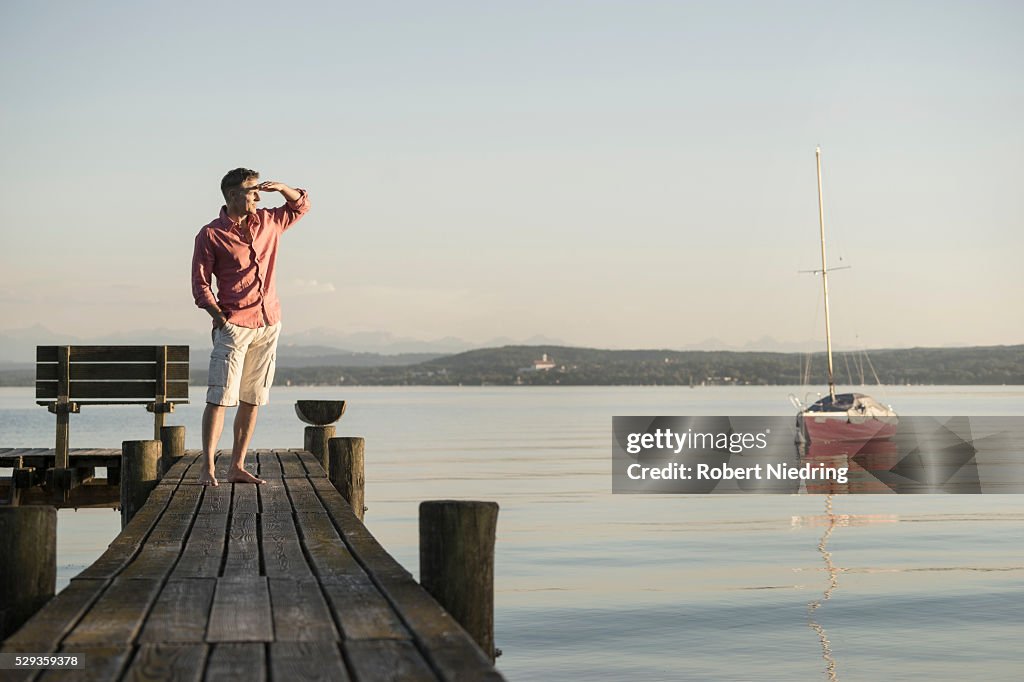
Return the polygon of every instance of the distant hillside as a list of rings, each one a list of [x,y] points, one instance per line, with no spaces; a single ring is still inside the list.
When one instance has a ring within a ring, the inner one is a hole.
[[[442,357],[421,354],[385,355],[338,352],[322,355],[282,355],[274,383],[304,385],[763,385],[826,384],[824,354],[718,351],[610,350],[543,345],[539,346],[507,346],[474,350]],[[1024,345],[957,348],[925,348],[874,350],[869,355],[836,353],[834,365],[837,383],[843,386],[873,385],[877,382],[885,384],[1024,385]],[[0,385],[31,385],[35,377],[32,367],[0,368]],[[206,352],[193,352],[192,384],[204,385],[206,381]],[[545,355],[555,364],[549,369],[534,369],[534,363]]]
[[[801,384],[809,361],[808,383],[822,385],[826,380],[824,352],[815,354],[752,352],[646,350],[617,351],[559,346],[509,346],[469,351],[403,367],[317,367],[279,369],[277,382],[299,384],[396,385],[556,385],[656,385]],[[871,351],[870,355],[839,353],[835,355],[835,372],[838,384],[850,385],[875,384],[875,373],[884,384],[1024,384],[1024,345],[962,348],[915,348]],[[553,369],[534,371],[534,362],[546,354],[556,365]]]

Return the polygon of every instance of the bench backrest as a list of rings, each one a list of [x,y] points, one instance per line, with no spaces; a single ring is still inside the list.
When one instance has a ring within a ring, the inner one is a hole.
[[[188,403],[189,367],[189,346],[37,346],[36,391],[37,404],[44,405],[69,401],[83,404],[97,404]]]

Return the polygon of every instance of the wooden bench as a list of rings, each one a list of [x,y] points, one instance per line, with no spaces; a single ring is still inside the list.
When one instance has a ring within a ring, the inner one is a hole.
[[[154,439],[159,440],[166,413],[174,412],[175,403],[188,403],[189,369],[189,346],[37,346],[36,391],[37,404],[46,406],[56,417],[56,442],[53,480],[64,491],[74,485],[74,477],[70,475],[68,458],[69,438],[69,414],[80,412],[82,405],[109,405],[144,404],[154,415]]]

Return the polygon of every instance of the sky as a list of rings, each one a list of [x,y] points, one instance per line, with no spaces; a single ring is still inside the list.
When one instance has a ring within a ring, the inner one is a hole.
[[[40,325],[56,332],[88,337],[138,329],[208,329],[208,317],[192,300],[189,275],[194,235],[220,212],[219,178],[237,165],[309,191],[312,210],[283,240],[278,263],[284,334],[323,327],[350,333],[376,331],[423,339],[555,338],[569,344],[608,348],[685,348],[713,339],[728,345],[823,339],[820,284],[807,270],[820,266],[814,149],[822,145],[829,266],[850,266],[830,276],[833,337],[840,348],[1010,344],[1024,343],[1024,229],[1024,5],[1017,2],[380,2],[243,3],[41,2],[6,0],[0,11],[0,221],[0,333]]]

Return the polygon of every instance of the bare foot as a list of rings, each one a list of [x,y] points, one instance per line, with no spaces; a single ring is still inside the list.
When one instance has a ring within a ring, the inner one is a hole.
[[[212,472],[204,471],[199,474],[199,483],[204,486],[210,486],[217,487],[219,484]]]
[[[228,474],[227,479],[229,482],[238,483],[263,484],[265,481],[251,474],[243,469],[232,469]]]

